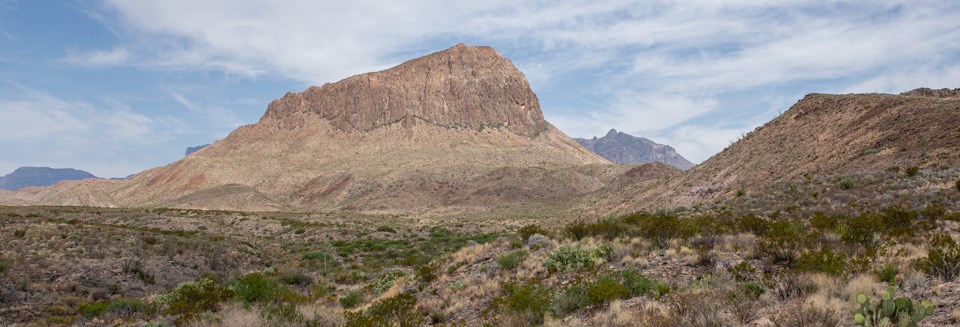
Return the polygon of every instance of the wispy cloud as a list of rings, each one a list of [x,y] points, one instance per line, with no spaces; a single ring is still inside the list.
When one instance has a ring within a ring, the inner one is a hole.
[[[116,47],[109,50],[95,50],[86,52],[68,51],[63,60],[67,63],[75,65],[92,67],[103,66],[114,66],[126,64],[130,58],[129,52],[124,47]]]

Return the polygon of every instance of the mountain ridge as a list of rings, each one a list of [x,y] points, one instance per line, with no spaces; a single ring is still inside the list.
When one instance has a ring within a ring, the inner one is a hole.
[[[663,163],[684,170],[695,166],[668,145],[659,144],[651,140],[621,132],[611,129],[604,137],[594,137],[589,139],[579,138],[573,139],[583,146],[612,162],[623,164]]]

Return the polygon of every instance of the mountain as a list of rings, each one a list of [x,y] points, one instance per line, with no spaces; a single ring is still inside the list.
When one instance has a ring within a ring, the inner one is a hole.
[[[68,168],[30,167],[20,167],[13,172],[0,178],[0,189],[9,190],[18,190],[25,187],[34,186],[49,186],[65,180],[79,180],[93,178],[97,177],[85,171]]]
[[[957,177],[950,172],[960,168],[960,102],[960,90],[939,90],[919,89],[898,95],[882,94],[851,94],[845,95],[811,94],[806,96],[781,115],[750,133],[721,152],[682,174],[665,177],[659,183],[633,184],[629,183],[607,188],[604,197],[597,205],[601,214],[662,209],[711,203],[718,200],[735,198],[745,190],[761,194],[781,184],[795,192],[799,184],[823,180],[825,184],[810,193],[838,192],[837,180],[847,179],[863,183],[878,181],[855,191],[877,198],[904,175],[902,171],[910,167],[929,172],[932,177],[944,175],[905,189],[892,197],[916,196],[922,201],[931,201],[935,192],[954,190],[945,181],[954,182]],[[948,204],[960,204],[960,199],[947,200]],[[894,180],[879,178],[883,176],[894,176]],[[956,197],[955,191],[948,196]]]
[[[210,145],[211,144],[203,144],[205,145],[200,145],[192,147],[188,147],[185,151],[185,152],[184,156],[188,156],[193,153],[198,151]]]
[[[595,137],[590,139],[574,138],[578,143],[610,161],[621,164],[662,163],[684,170],[691,168],[693,164],[676,152],[672,147],[656,143],[648,139],[631,135],[611,129],[605,136],[599,138]]]
[[[344,210],[395,212],[469,212],[509,208],[518,206],[568,204],[570,200],[603,187],[626,169],[602,158],[581,146],[544,120],[538,100],[521,71],[492,48],[460,45],[416,59],[383,71],[358,75],[298,93],[289,93],[271,103],[258,123],[238,128],[223,140],[169,165],[148,170],[107,188],[115,207],[178,207],[247,210]]]

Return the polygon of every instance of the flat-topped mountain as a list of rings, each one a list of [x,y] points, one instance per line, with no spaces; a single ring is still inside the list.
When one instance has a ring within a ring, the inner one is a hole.
[[[90,173],[85,171],[69,168],[30,167],[20,167],[10,174],[0,177],[0,189],[9,190],[18,190],[25,187],[34,186],[49,186],[65,180],[79,180],[93,178],[98,178]]]
[[[524,76],[510,61],[491,48],[458,45],[383,71],[363,74],[298,93],[289,93],[271,103],[258,123],[241,127],[224,139],[167,166],[148,170],[106,189],[115,206],[150,206],[248,210],[348,210],[402,212],[448,211],[453,212],[485,210],[541,203],[566,203],[571,199],[601,188],[624,170],[586,149],[545,121],[537,98]]]
[[[910,167],[930,171],[960,168],[960,97],[956,97],[960,90],[940,90],[919,89],[899,95],[881,94],[853,94],[845,95],[809,94],[780,116],[760,127],[726,149],[682,174],[666,178],[655,184],[621,184],[610,188],[598,206],[613,212],[665,209],[713,202],[720,199],[729,199],[744,191],[763,192],[772,186],[805,181],[821,177],[857,179],[868,179],[870,175],[885,174],[889,171],[903,171]],[[924,190],[952,189],[955,185],[924,185]],[[881,192],[884,184],[874,186]],[[834,184],[827,188],[839,188]]]
[[[671,146],[659,144],[643,137],[638,137],[611,129],[605,136],[588,139],[580,138],[574,138],[577,142],[606,159],[616,163],[625,164],[662,163],[684,170],[691,168],[693,164],[679,154]]]

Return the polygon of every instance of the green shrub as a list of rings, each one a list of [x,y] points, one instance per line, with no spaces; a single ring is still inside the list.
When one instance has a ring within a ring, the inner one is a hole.
[[[919,268],[929,275],[938,277],[949,282],[954,280],[960,272],[960,245],[948,234],[942,233],[934,236],[931,241],[927,257],[921,259],[918,263]]]
[[[154,313],[156,307],[146,304],[139,300],[127,299],[121,299],[111,302],[107,312],[115,315],[127,318],[129,318],[139,313]]]
[[[0,274],[4,274],[8,269],[9,264],[8,263],[5,259],[1,258],[0,259]]]
[[[564,234],[571,236],[575,240],[580,240],[589,235],[588,232],[586,223],[578,220],[568,224],[564,226]]]
[[[957,190],[960,191],[960,179],[958,179],[955,183]]]
[[[163,312],[164,314],[179,317],[174,321],[179,324],[183,324],[196,318],[203,312],[212,312],[217,310],[220,304],[233,296],[233,292],[231,290],[221,286],[214,276],[203,276],[194,281],[181,282],[174,290],[157,298],[157,302],[166,308]]]
[[[746,260],[735,265],[728,267],[727,270],[734,278],[737,282],[745,282],[753,279],[756,273],[755,267],[748,262]]]
[[[874,272],[878,279],[879,280],[885,282],[889,285],[894,285],[896,281],[896,278],[899,272],[899,269],[897,265],[892,263],[885,264]]]
[[[853,188],[854,188],[855,184],[854,180],[850,178],[842,178],[837,181],[837,183],[838,187],[842,190],[849,190]]]
[[[597,279],[594,283],[590,284],[587,290],[587,294],[589,299],[592,304],[597,305],[605,304],[614,300],[626,298],[630,292],[622,283],[613,276],[609,275],[604,275]]]
[[[549,268],[560,271],[575,270],[591,268],[606,261],[611,251],[610,245],[602,244],[594,248],[587,248],[578,243],[574,245],[564,245],[550,252],[545,263]]]
[[[562,317],[572,313],[578,312],[590,305],[590,299],[587,293],[587,287],[579,283],[567,287],[555,295],[550,306],[550,312],[555,317]]]
[[[915,166],[913,166],[908,168],[907,167],[906,172],[907,176],[912,177],[916,176],[919,172],[919,167]]]
[[[278,297],[282,291],[281,287],[276,281],[266,278],[260,273],[251,273],[239,279],[230,285],[229,289],[234,293],[236,297],[245,303],[268,302]]]
[[[393,326],[406,327],[421,326],[425,324],[426,320],[423,314],[416,309],[417,299],[413,294],[405,293],[401,293],[392,297],[380,300],[374,303],[364,312],[345,312],[346,321],[344,325],[348,327],[375,326]]]
[[[802,271],[817,272],[821,272],[838,276],[845,273],[846,260],[842,253],[836,253],[831,249],[826,247],[819,250],[804,252],[797,263],[797,268]]]
[[[625,218],[625,220],[636,222],[639,236],[655,241],[662,248],[666,247],[671,239],[680,238],[686,239],[697,235],[699,231],[697,224],[690,220],[685,219],[681,219],[675,215],[667,213],[653,214],[640,213]]]
[[[339,302],[344,309],[350,309],[354,308],[358,306],[364,302],[364,298],[362,294],[358,292],[354,291],[349,293],[343,297],[339,299]]]
[[[773,263],[793,264],[801,250],[806,248],[809,241],[806,232],[807,228],[802,222],[783,219],[775,221],[770,224],[770,228],[762,237],[756,245],[756,252],[761,256],[769,259]]]
[[[314,281],[312,277],[303,273],[303,272],[298,271],[293,273],[288,274],[281,277],[281,281],[288,285],[298,286],[305,287],[312,285]]]
[[[315,297],[319,298],[327,295],[335,291],[336,287],[332,285],[320,284],[319,284],[315,286],[313,293]]]
[[[525,243],[529,240],[529,237],[535,234],[547,235],[548,231],[536,224],[529,224],[519,229],[517,233]]]
[[[504,269],[512,270],[518,267],[522,262],[526,256],[526,253],[522,250],[517,250],[505,255],[501,256],[496,259],[497,263]]]
[[[493,303],[506,312],[510,314],[522,316],[527,318],[527,323],[534,325],[538,325],[543,323],[544,314],[549,307],[551,300],[549,289],[532,280],[522,284],[510,283],[502,285],[502,295],[494,299]]]
[[[630,297],[642,296],[651,292],[656,283],[655,281],[643,275],[636,270],[631,268],[623,272],[623,284],[626,288]]]
[[[98,317],[102,315],[108,311],[109,307],[109,303],[105,301],[97,301],[80,305],[80,313],[89,318]]]
[[[416,278],[420,281],[424,283],[430,283],[438,278],[438,271],[440,267],[438,263],[427,263],[429,264],[422,265],[415,269]]]
[[[744,232],[748,232],[758,236],[763,236],[770,228],[771,224],[766,220],[758,217],[752,214],[748,214],[740,217],[736,219],[736,225],[739,230]]]
[[[933,314],[934,310],[934,306],[932,302],[927,300],[917,303],[912,299],[905,297],[895,298],[895,290],[892,286],[877,303],[873,303],[865,294],[858,294],[856,299],[860,306],[855,312],[854,317],[854,322],[859,325],[868,326],[917,326],[918,322]]]
[[[660,300],[663,297],[671,293],[672,289],[669,285],[663,282],[656,282],[653,287],[653,289],[651,293],[656,300]]]
[[[396,233],[396,230],[393,228],[389,226],[385,225],[381,225],[376,228],[376,231],[379,232],[392,233]]]
[[[745,283],[740,285],[739,290],[742,294],[746,295],[750,298],[756,300],[766,291],[761,285],[753,283]]]

